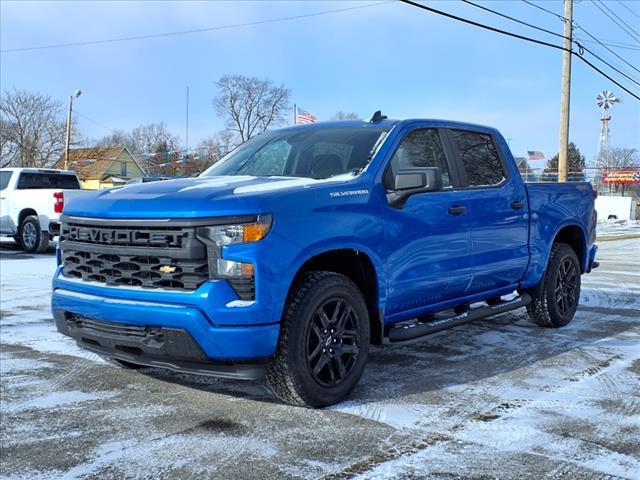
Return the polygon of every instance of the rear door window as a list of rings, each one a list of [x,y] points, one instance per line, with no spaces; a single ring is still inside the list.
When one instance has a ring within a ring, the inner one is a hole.
[[[22,172],[18,180],[17,189],[81,189],[77,178],[73,175],[68,175],[49,173]]]
[[[4,171],[0,172],[0,190],[2,190],[6,189],[8,185],[12,175],[12,171]]]
[[[451,130],[452,137],[458,151],[462,165],[466,173],[466,176],[469,186],[491,186],[498,185],[506,179],[506,174],[493,139],[491,135],[475,132],[459,130]]]

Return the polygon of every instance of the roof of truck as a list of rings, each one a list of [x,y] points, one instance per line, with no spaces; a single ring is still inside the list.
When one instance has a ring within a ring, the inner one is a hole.
[[[2,171],[22,172],[35,173],[61,174],[68,175],[75,175],[75,172],[70,170],[66,170],[50,168],[23,167],[22,167],[9,167],[0,169]]]
[[[398,125],[406,125],[414,123],[419,123],[431,125],[435,127],[455,129],[468,129],[482,131],[493,134],[498,133],[498,130],[493,127],[466,122],[428,118],[409,118],[407,119],[386,119],[376,122],[372,122],[365,120],[344,120],[321,122],[309,124],[301,124],[283,128],[286,129],[306,129],[323,128],[354,127],[383,126],[389,128]]]

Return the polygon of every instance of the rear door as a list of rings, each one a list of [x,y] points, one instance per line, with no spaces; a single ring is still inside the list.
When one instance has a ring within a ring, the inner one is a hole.
[[[409,168],[438,167],[442,175],[444,188],[440,191],[426,192],[410,196],[402,207],[383,206],[383,220],[387,242],[387,271],[389,288],[386,308],[387,318],[393,321],[419,313],[419,309],[463,296],[471,279],[471,267],[469,257],[470,235],[467,192],[456,190],[457,177],[440,129],[417,126],[406,133],[396,148],[384,172],[383,184],[387,192],[392,192],[394,174],[400,169]]]
[[[513,169],[513,160],[504,158],[503,151],[498,143],[499,139],[488,133],[482,131],[450,129],[447,133],[450,144],[458,163],[462,186],[461,191],[466,192],[470,216],[470,234],[471,238],[470,257],[473,275],[468,294],[474,294],[502,288],[516,284],[521,280],[529,260],[528,238],[529,226],[529,214],[525,188],[517,170]]]

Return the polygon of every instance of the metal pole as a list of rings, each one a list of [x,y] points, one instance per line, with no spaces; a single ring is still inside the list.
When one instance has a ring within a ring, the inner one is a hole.
[[[189,86],[187,86],[186,89],[186,150],[188,156],[189,150]]]
[[[297,123],[297,106],[298,105],[294,104],[294,112],[293,110],[294,116],[294,125],[298,124]]]
[[[570,105],[570,97],[572,42],[572,22],[573,0],[564,0],[564,39],[563,44],[564,50],[563,54],[562,77],[561,103],[560,122],[560,139],[558,169],[558,182],[567,182],[568,147],[569,141]]]
[[[64,170],[68,170],[69,158],[69,154],[71,135],[71,127],[72,111],[73,95],[71,95],[69,99],[69,103],[67,121],[66,130],[65,147],[64,166]]]

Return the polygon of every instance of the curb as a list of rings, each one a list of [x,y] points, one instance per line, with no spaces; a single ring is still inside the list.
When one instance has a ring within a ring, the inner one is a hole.
[[[632,233],[628,234],[614,235],[609,235],[597,236],[596,238],[596,242],[601,241],[607,241],[624,240],[629,239],[640,238],[640,233]]]

